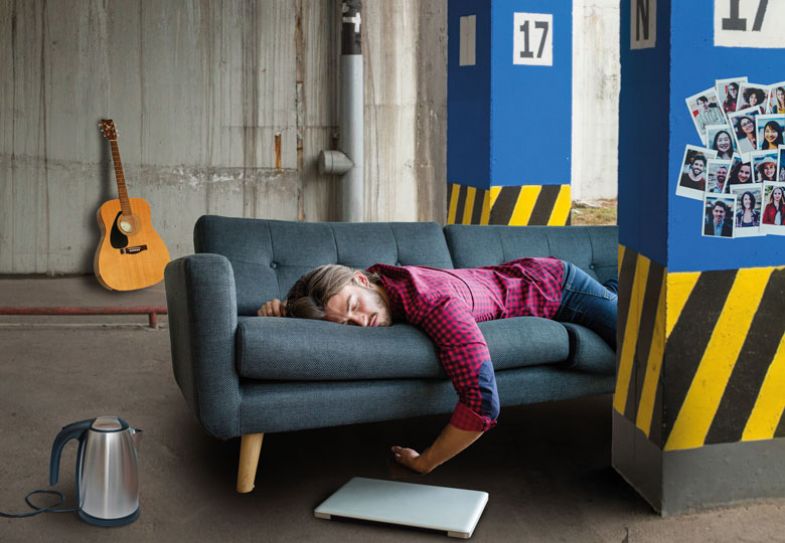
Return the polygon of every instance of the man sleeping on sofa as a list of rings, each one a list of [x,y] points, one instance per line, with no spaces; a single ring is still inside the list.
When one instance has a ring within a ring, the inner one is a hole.
[[[430,447],[422,453],[396,445],[391,448],[397,462],[419,473],[428,473],[472,444],[486,431],[495,426],[500,411],[494,372],[487,345],[477,322],[524,316],[534,316],[583,325],[597,333],[615,350],[616,344],[617,282],[612,280],[602,285],[575,265],[555,258],[523,258],[495,266],[447,270],[417,266],[401,267],[377,264],[363,271],[340,265],[325,265],[310,271],[298,279],[283,302],[276,299],[266,302],[258,311],[258,315],[316,319],[359,326],[388,326],[395,322],[406,322],[423,330],[436,345],[440,362],[455,387],[459,400],[449,422]]]

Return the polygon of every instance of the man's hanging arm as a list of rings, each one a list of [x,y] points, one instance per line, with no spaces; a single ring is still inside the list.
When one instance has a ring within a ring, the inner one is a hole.
[[[397,446],[392,446],[392,451],[396,460],[403,465],[412,470],[422,474],[426,474],[464,450],[482,436],[484,432],[459,429],[451,424],[447,424],[431,446],[421,454],[414,449]]]
[[[452,298],[448,298],[433,306],[417,324],[430,336],[439,350],[440,361],[445,371],[452,381],[459,399],[450,421],[430,447],[420,455],[416,450],[398,446],[392,448],[396,461],[420,473],[427,473],[455,456],[477,440],[486,431],[494,426],[499,412],[499,403],[494,373],[486,343],[466,304]]]

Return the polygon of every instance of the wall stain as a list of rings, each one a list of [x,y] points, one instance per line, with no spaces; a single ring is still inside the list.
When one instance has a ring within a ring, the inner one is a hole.
[[[245,2],[243,7],[244,11],[242,34],[242,108],[243,130],[243,166],[247,172],[255,169],[258,165],[257,146],[257,127],[259,120],[259,83],[258,76],[260,53],[260,43],[257,2]],[[255,187],[245,185],[243,208],[245,217],[257,217],[256,205],[257,196]]]
[[[39,251],[36,251],[35,265],[36,271],[44,271],[49,274],[53,273],[49,265],[49,258],[51,254],[50,239],[50,228],[60,226],[52,224],[50,210],[49,165],[47,115],[47,86],[48,80],[47,75],[46,52],[48,41],[48,27],[47,23],[48,5],[47,0],[43,0],[41,14],[40,75],[39,144],[40,154],[43,158],[43,188],[42,193],[44,200],[44,215],[36,227],[37,232],[44,231],[46,253],[40,257],[45,258],[45,264],[39,264]]]
[[[305,171],[304,158],[303,132],[305,128],[305,115],[306,105],[303,87],[306,73],[305,38],[303,30],[303,5],[302,0],[295,0],[295,30],[294,34],[295,46],[295,74],[296,86],[295,90],[296,130],[296,162],[299,173],[299,182],[297,200],[298,220],[303,221],[305,217],[303,196]]]
[[[17,78],[16,66],[17,62],[17,20],[18,14],[17,5],[17,1],[13,1],[11,8],[11,64],[13,88],[12,93],[12,97],[11,144],[10,171],[11,200],[12,204],[16,202],[16,117],[17,102],[16,98]],[[10,248],[9,252],[13,255],[14,241],[15,205],[6,205],[5,209],[10,214],[12,227],[4,234],[0,231],[0,237],[5,237],[5,247]],[[13,256],[11,258],[10,271],[15,271]]]
[[[275,169],[280,170],[282,165],[281,162],[281,155],[282,151],[281,146],[281,132],[274,134],[274,151]]]
[[[444,224],[447,218],[446,136],[447,78],[446,37],[447,15],[446,6],[441,2],[426,1],[418,3],[418,12],[415,20],[416,28],[416,95],[421,98],[416,105],[416,115],[414,131],[415,145],[415,164],[417,216],[418,221],[435,221]],[[434,36],[438,36],[439,48],[433,47]]]

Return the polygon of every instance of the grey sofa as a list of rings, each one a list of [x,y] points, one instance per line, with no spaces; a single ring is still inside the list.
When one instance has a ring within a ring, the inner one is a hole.
[[[375,263],[453,268],[496,264],[526,256],[555,256],[572,262],[602,281],[616,276],[617,234],[616,227],[522,227],[451,225],[444,228],[435,223],[309,223],[203,216],[194,227],[195,254],[175,260],[166,267],[165,280],[174,375],[182,393],[206,432],[222,440],[242,436],[237,491],[249,492],[253,487],[263,434],[452,412],[457,397],[439,364],[436,351],[427,336],[412,326],[399,323],[387,328],[360,328],[319,321],[254,316],[262,303],[273,298],[283,298],[298,276],[323,263],[339,263],[364,269]],[[492,355],[502,407],[612,392],[614,386],[615,352],[594,333],[580,326],[531,317],[525,317],[480,323]]]

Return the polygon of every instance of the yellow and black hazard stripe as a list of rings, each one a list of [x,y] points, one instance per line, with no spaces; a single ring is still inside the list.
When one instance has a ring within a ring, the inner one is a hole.
[[[451,184],[448,206],[448,224],[489,224],[489,219],[491,204],[491,191],[457,184]]]
[[[633,422],[653,442],[666,451],[694,448],[710,444],[770,439],[785,436],[785,315],[785,268],[753,268],[723,271],[670,273],[644,256],[620,246],[619,349],[614,409]]]
[[[659,386],[664,352],[665,330],[665,295],[664,288],[665,268],[645,257],[620,246],[619,257],[619,293],[617,347],[617,381],[614,396],[614,408],[637,425],[652,441],[657,442],[660,423],[662,390]]]
[[[448,224],[486,224],[520,226],[531,225],[541,225],[562,226],[570,224],[571,200],[570,185],[531,185],[504,187],[492,187],[487,190],[452,183],[449,197]]]

